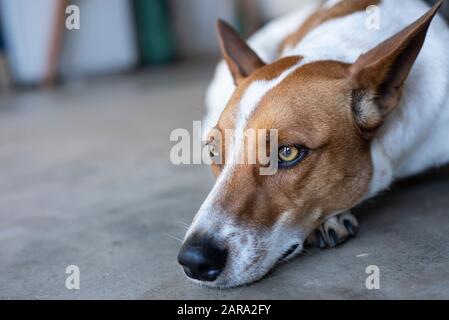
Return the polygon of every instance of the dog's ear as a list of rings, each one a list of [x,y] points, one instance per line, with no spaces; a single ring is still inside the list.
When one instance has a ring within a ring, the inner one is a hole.
[[[217,20],[217,32],[221,50],[224,58],[228,65],[234,79],[236,85],[256,70],[264,66],[265,64],[251,48],[247,44],[244,40],[242,40],[236,31],[232,27],[222,20]]]
[[[392,37],[365,54],[361,55],[355,63],[350,68],[350,72],[353,83],[353,103],[352,107],[356,123],[367,138],[371,138],[374,134],[376,129],[382,125],[385,119],[398,105],[400,101],[403,86],[420,52],[425,40],[428,29],[432,20],[443,3],[443,0],[440,0],[435,6],[419,19]]]

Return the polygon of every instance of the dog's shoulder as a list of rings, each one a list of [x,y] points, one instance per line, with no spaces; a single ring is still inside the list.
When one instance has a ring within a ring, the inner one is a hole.
[[[420,0],[409,0],[406,7],[398,0],[346,0],[334,1],[327,1],[325,6],[319,9],[313,14],[298,28],[282,41],[280,57],[295,55],[301,55],[305,57],[303,64],[321,60],[334,60],[349,63],[353,63],[362,54],[368,51],[390,37],[397,33],[427,11],[429,7]]]
[[[333,1],[323,2],[322,6],[312,14],[293,32],[288,35],[281,43],[279,47],[279,52],[281,53],[298,45],[310,32],[327,22],[339,18],[346,17],[361,11],[365,11],[368,7],[380,4],[381,0],[343,0],[341,1]]]

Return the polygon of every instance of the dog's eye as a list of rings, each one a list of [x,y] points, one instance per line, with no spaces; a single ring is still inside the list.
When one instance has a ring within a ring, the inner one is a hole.
[[[219,156],[219,152],[215,145],[210,145],[208,147],[209,149],[209,153],[211,158],[215,158]]]
[[[300,146],[282,146],[281,148],[280,146],[278,153],[278,157],[279,167],[284,168],[292,167],[292,166],[296,165],[302,161],[308,154],[308,149],[305,148]]]

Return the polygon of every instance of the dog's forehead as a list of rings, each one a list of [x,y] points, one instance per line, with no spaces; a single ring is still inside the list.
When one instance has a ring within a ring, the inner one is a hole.
[[[280,83],[292,72],[298,67],[302,57],[290,57],[284,58],[272,64],[266,66],[256,71],[241,84],[237,87],[235,91],[219,119],[218,126],[223,129],[234,129],[237,125],[239,121],[243,119],[248,120],[255,110],[265,95]]]
[[[226,129],[234,129],[241,130],[246,128],[261,129],[288,129],[299,127],[306,131],[311,131],[316,128],[323,132],[326,126],[345,118],[345,111],[344,107],[349,101],[347,86],[347,64],[331,61],[325,61],[302,65],[300,57],[284,59],[257,72],[252,76],[240,87],[236,91],[220,119],[219,127]]]
[[[327,61],[329,62],[320,62],[301,66],[297,69],[279,85],[267,93],[265,97],[260,102],[254,114],[257,118],[263,119],[266,118],[277,126],[281,126],[285,124],[289,126],[298,121],[303,124],[306,122],[325,122],[330,123],[334,119],[345,112],[344,106],[346,106],[351,92],[346,71],[346,66],[337,62]]]

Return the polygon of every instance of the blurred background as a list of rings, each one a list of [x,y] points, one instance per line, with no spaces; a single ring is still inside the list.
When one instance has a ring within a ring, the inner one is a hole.
[[[0,66],[1,89],[6,89],[12,86],[44,86],[101,75],[132,71],[151,66],[166,65],[189,59],[217,58],[218,47],[215,36],[215,21],[219,17],[236,26],[242,35],[247,37],[269,20],[293,11],[310,2],[322,0],[124,0],[0,0],[0,49],[3,53]],[[71,13],[65,10],[70,5],[76,5],[80,11],[80,28],[71,30],[65,29],[65,21]]]
[[[2,66],[3,87],[8,86],[8,79],[11,84],[19,86],[34,86],[54,84],[58,80],[63,82],[88,77],[130,71],[144,67],[168,64],[187,59],[202,59],[206,57],[217,57],[217,44],[214,31],[216,18],[221,17],[239,28],[242,34],[248,36],[266,21],[299,7],[310,0],[238,0],[89,0],[44,0],[40,1],[24,0],[2,0],[0,4],[2,33],[2,48],[6,55],[6,62]],[[65,8],[72,4],[78,6],[80,13],[80,29],[69,30],[65,29],[65,21],[69,15]]]
[[[202,120],[204,113],[204,97],[216,65],[220,58],[215,33],[215,21],[219,17],[232,23],[245,38],[270,20],[317,0],[0,0],[0,299],[99,298],[298,298],[311,296],[329,298],[357,297],[364,273],[356,271],[366,263],[349,259],[354,275],[342,261],[338,272],[349,274],[337,286],[329,285],[334,281],[313,282],[329,272],[320,268],[335,263],[331,255],[310,255],[302,263],[315,266],[276,273],[271,281],[236,290],[216,291],[194,286],[186,280],[176,262],[176,254],[187,226],[213,184],[212,174],[206,166],[173,166],[170,161],[170,132],[177,128],[192,129],[192,120]],[[364,250],[371,250],[372,256],[395,270],[399,263],[380,249],[391,250],[389,243],[396,243],[403,252],[408,252],[408,245],[418,258],[428,257],[429,248],[413,242],[419,232],[410,227],[410,241],[398,241],[399,226],[393,213],[427,210],[427,202],[414,203],[403,199],[431,198],[442,208],[447,208],[448,174],[442,178],[426,180],[413,187],[392,194],[386,203],[397,203],[391,207],[369,207],[364,210],[386,215],[379,220],[392,222],[385,231],[386,247],[382,248],[373,234],[365,233]],[[407,296],[402,288],[409,286],[410,276],[389,279],[396,287],[387,293],[392,297],[415,297],[442,293],[438,289],[446,283],[434,275],[449,270],[446,263],[444,268],[422,265],[423,271],[431,280],[419,282]],[[72,264],[79,266],[81,273],[81,290],[65,289],[66,267]],[[75,12],[66,10],[72,4],[79,8],[79,29],[66,29],[66,19]],[[420,226],[449,225],[441,222],[440,210],[431,218],[420,222]],[[346,246],[346,254],[353,258],[362,248]],[[400,265],[398,271],[416,272]],[[431,257],[439,259],[439,251]],[[298,270],[310,272],[301,275]]]

